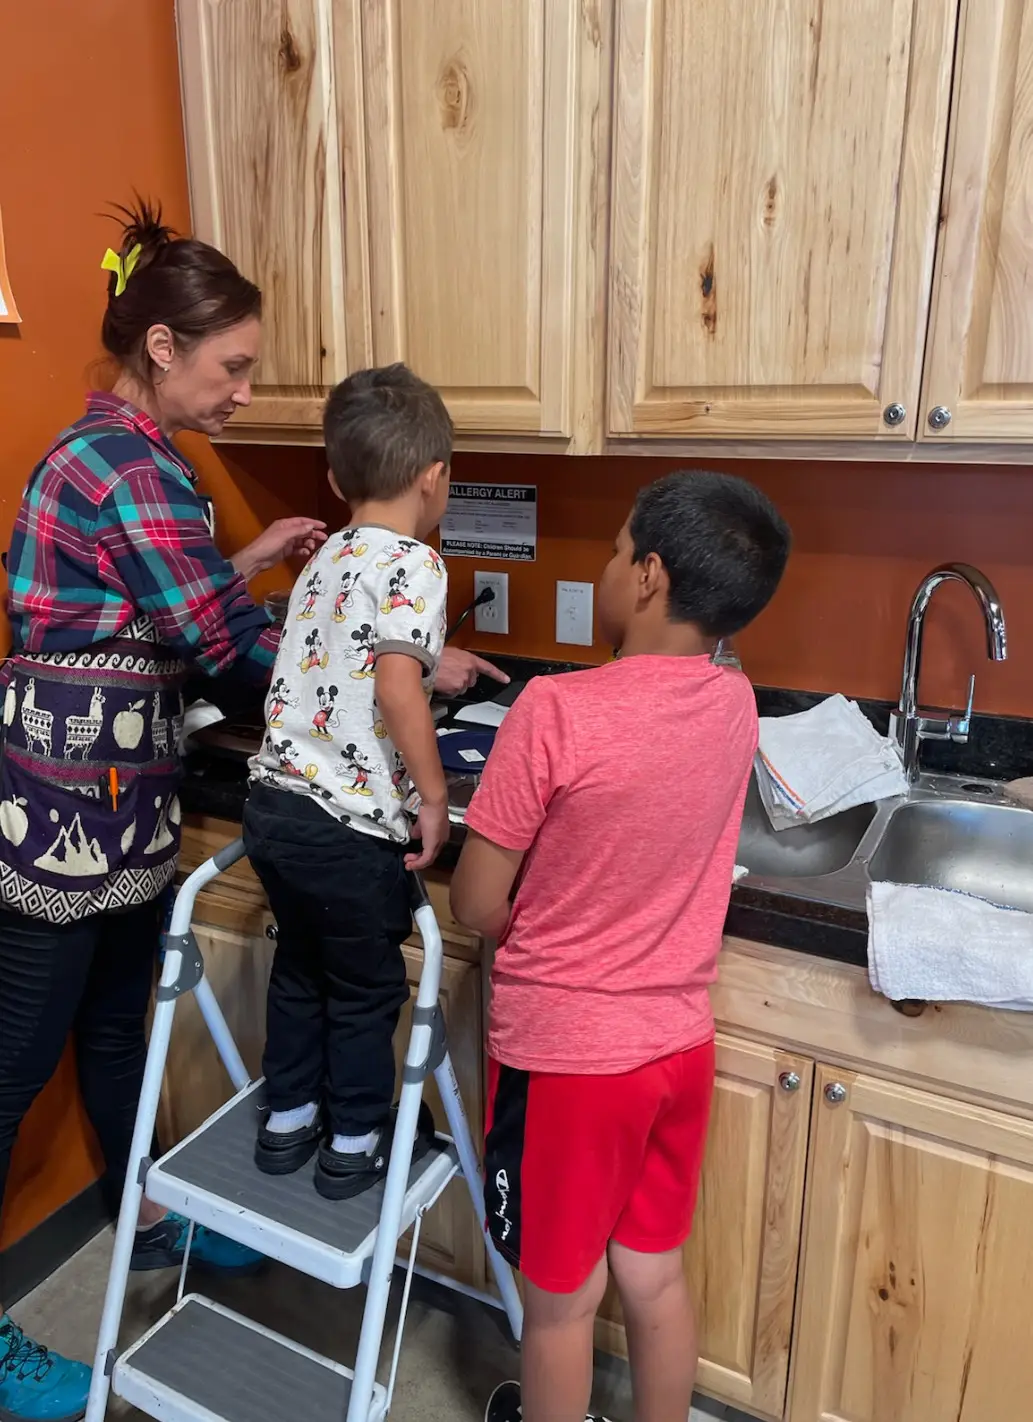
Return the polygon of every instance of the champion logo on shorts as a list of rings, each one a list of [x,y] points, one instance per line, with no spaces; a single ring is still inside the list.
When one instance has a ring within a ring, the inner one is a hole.
[[[501,1169],[496,1173],[495,1184],[499,1199],[499,1207],[496,1212],[496,1217],[503,1222],[503,1228],[500,1240],[505,1241],[508,1237],[513,1224],[507,1216],[510,1190],[508,1175],[505,1170]]]

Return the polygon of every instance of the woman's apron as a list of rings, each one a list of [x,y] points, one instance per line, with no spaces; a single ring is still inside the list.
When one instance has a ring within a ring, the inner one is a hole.
[[[182,722],[181,686],[187,670],[183,662],[158,643],[149,619],[141,617],[112,639],[72,653],[13,654],[4,669],[2,755],[0,759],[0,903],[22,913],[62,925],[98,912],[133,907],[156,898],[174,876],[180,836],[178,739]]]

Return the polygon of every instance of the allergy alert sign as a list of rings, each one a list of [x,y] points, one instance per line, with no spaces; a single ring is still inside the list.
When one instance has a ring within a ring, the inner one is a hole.
[[[452,483],[446,514],[440,523],[441,551],[446,558],[455,556],[489,558],[500,560],[532,562],[536,559],[537,531],[537,487],[533,485]]]

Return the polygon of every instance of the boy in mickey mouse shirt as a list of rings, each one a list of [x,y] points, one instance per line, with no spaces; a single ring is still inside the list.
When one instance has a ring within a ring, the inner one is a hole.
[[[439,522],[448,501],[452,424],[438,393],[401,365],[352,374],[329,396],[323,423],[332,487],[351,508],[351,524],[328,539],[305,568],[292,594],[273,676],[263,748],[251,763],[253,785],[244,816],[244,844],[278,923],[278,939],[270,981],[264,1068],[269,1116],[258,1132],[254,1157],[260,1169],[272,1174],[293,1173],[318,1153],[314,1184],[325,1197],[343,1200],[381,1180],[389,1157],[394,1069],[392,1038],[407,991],[401,945],[412,929],[407,870],[429,866],[448,836],[446,787],[428,701],[444,642],[447,581],[441,557],[423,541]],[[407,852],[415,804],[420,853]],[[415,1150],[425,1149],[430,1130],[425,1124]]]

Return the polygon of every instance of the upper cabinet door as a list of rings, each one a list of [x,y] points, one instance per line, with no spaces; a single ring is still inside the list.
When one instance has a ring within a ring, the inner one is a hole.
[[[592,285],[581,264],[599,206],[598,188],[585,166],[595,155],[581,140],[600,119],[599,86],[605,25],[602,3],[572,4],[567,0],[360,0],[374,353],[377,365],[402,359],[442,392],[460,432],[571,436],[577,422],[575,372],[585,304],[578,294]],[[353,0],[334,0],[337,7],[350,8]]]
[[[339,152],[332,17],[326,0],[179,0],[178,13],[194,233],[224,251],[264,292],[263,350],[251,408],[235,417],[233,426],[267,427],[319,425],[325,390],[352,366],[369,363],[368,299],[362,288],[363,263],[343,260],[348,242],[362,250],[364,239],[353,234],[362,212],[352,214],[343,194],[346,174]],[[352,32],[338,27],[337,42],[347,42]]]
[[[914,438],[941,183],[957,0],[867,0],[833,4],[820,0],[746,0],[731,9],[725,0],[618,0],[611,274],[609,430],[617,435]]]
[[[931,333],[920,432],[925,439],[1033,441],[1033,115],[1033,5],[1023,0],[969,0],[963,5],[949,143],[941,237],[935,279]]]

